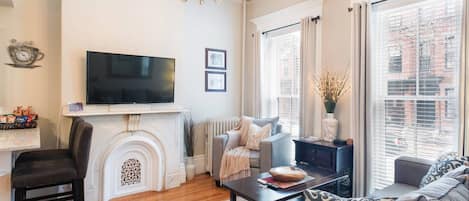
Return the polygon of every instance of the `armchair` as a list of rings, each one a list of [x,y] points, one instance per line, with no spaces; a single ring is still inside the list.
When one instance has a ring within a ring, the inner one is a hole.
[[[267,171],[271,168],[281,166],[290,165],[291,159],[291,147],[292,143],[290,134],[280,132],[269,137],[261,141],[260,146],[260,151],[251,151],[250,158],[251,174],[254,175]],[[212,162],[212,173],[217,185],[220,186],[220,176],[219,176],[222,158],[223,154],[226,149],[231,149],[240,145],[230,145],[227,147],[228,138],[228,134],[224,134],[213,137]],[[277,124],[277,131],[281,131],[281,126]]]

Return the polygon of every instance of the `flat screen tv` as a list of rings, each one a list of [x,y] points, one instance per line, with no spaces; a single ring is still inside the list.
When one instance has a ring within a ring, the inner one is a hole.
[[[169,103],[174,102],[175,59],[143,56],[128,55],[88,51],[87,52],[87,95],[86,93],[87,104],[122,104],[145,103]]]

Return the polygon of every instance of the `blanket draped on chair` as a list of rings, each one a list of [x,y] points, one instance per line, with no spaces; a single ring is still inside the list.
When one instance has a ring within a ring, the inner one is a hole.
[[[220,179],[221,183],[242,178],[250,176],[250,164],[249,160],[250,154],[250,150],[244,146],[246,144],[240,144],[241,141],[245,141],[246,137],[248,134],[249,127],[251,123],[250,119],[243,118],[240,123],[237,129],[227,132],[228,136],[228,141],[226,146],[225,151],[222,157],[220,171]]]
[[[245,147],[238,147],[225,152],[222,158],[222,162],[220,172],[220,178],[222,183],[228,181],[234,180],[250,176],[250,165],[249,160],[250,150]]]

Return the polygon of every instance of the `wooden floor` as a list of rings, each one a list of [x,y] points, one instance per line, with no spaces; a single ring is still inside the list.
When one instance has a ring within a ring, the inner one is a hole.
[[[224,201],[229,200],[229,191],[223,188],[216,187],[213,179],[209,175],[205,174],[197,176],[192,180],[184,184],[180,187],[175,188],[161,192],[146,192],[142,193],[114,199],[111,201]]]

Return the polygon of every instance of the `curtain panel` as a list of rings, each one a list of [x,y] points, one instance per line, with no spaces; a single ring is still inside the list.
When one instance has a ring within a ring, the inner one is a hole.
[[[319,70],[317,64],[317,20],[312,21],[310,16],[301,20],[301,57],[300,77],[301,75],[300,84],[300,118],[300,136],[303,137],[313,136],[315,132],[315,128],[320,128],[320,116],[321,112],[320,106],[320,102],[314,92],[313,83],[314,76],[318,74]]]
[[[262,34],[261,32],[258,32],[254,33],[254,40],[253,38],[254,44],[254,53],[253,58],[254,62],[253,71],[254,76],[253,83],[253,91],[252,104],[252,108],[253,116],[259,118],[261,117],[261,63],[262,57],[261,40]]]
[[[352,44],[353,52],[352,81],[352,127],[352,135],[354,142],[354,152],[353,185],[353,195],[357,197],[365,196],[367,192],[366,187],[366,116],[366,96],[367,92],[366,79],[366,74],[368,66],[368,61],[367,52],[369,43],[368,34],[368,7],[367,3],[355,3],[353,6],[353,46]]]
[[[460,111],[464,111],[461,115],[461,121],[460,119],[461,125],[460,129],[461,134],[460,138],[461,140],[460,147],[460,151],[464,156],[469,156],[469,127],[468,129],[469,121],[469,106],[468,108],[469,103],[469,99],[467,96],[469,93],[469,85],[468,81],[469,76],[468,65],[469,51],[468,46],[469,32],[468,28],[467,23],[469,23],[469,0],[464,0],[463,5],[464,6],[463,10],[463,14],[461,48],[461,57],[462,61],[461,62],[460,73],[461,77],[460,80],[461,84],[460,91],[461,95],[460,106]]]

